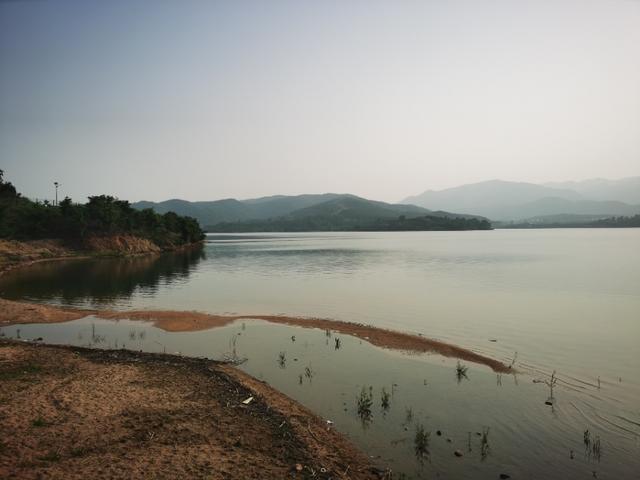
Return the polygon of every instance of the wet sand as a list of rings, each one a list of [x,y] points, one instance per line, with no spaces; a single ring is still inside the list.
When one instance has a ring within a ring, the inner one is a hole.
[[[319,328],[357,337],[379,347],[413,352],[434,353],[488,366],[494,371],[500,373],[512,373],[511,367],[497,360],[454,345],[420,336],[354,323],[325,319],[267,315],[243,315],[223,316],[198,312],[172,311],[117,311],[64,309],[53,306],[28,304],[0,299],[0,326],[23,323],[51,323],[68,321],[92,315],[105,319],[116,320],[126,319],[151,322],[155,326],[169,332],[199,331],[227,325],[242,319],[257,319],[273,323],[308,328]]]
[[[229,366],[209,360],[138,352],[47,346],[0,339],[0,478],[36,479],[41,478],[75,479],[94,478],[194,478],[227,479],[268,478],[368,479],[381,478],[384,472],[372,466],[368,458],[324,421],[294,401],[265,384]],[[243,403],[249,396],[255,399],[247,405]]]

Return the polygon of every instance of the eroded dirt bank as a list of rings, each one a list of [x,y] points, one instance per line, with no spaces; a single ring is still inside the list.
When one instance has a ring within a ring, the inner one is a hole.
[[[258,319],[277,324],[291,325],[306,328],[319,328],[359,337],[379,347],[417,352],[432,352],[448,357],[456,358],[484,365],[499,373],[512,372],[511,367],[497,360],[454,345],[420,336],[354,323],[324,319],[266,315],[246,315],[224,316],[208,314],[199,312],[171,311],[109,311],[61,309],[57,307],[44,305],[34,305],[0,299],[0,326],[22,323],[47,323],[73,320],[92,314],[101,318],[114,320],[125,319],[147,321],[166,331],[174,332],[195,331],[224,326],[241,319]]]
[[[63,479],[108,478],[198,478],[221,479],[339,478],[364,479],[380,478],[381,472],[370,464],[368,458],[313,413],[267,385],[229,366],[207,360],[118,350],[112,351],[47,346],[0,340],[0,474],[0,478],[58,478]],[[255,399],[247,405],[242,402],[251,396]]]
[[[164,252],[185,250],[191,248],[197,248],[202,242],[163,249],[150,240],[130,235],[111,235],[109,236],[97,236],[86,238],[81,244],[71,245],[57,239],[45,240],[23,241],[0,239],[0,275],[16,268],[28,266],[38,262],[88,258],[93,257],[110,256],[158,255]]]

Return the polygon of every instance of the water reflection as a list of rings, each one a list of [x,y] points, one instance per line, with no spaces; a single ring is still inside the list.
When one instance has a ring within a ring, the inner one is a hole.
[[[201,260],[206,257],[202,248],[155,256],[144,256],[121,258],[110,258],[41,263],[26,269],[19,270],[0,278],[0,296],[10,299],[32,299],[46,301],[54,301],[71,305],[94,305],[102,307],[112,304],[116,300],[129,298],[136,293],[144,295],[154,295],[160,286],[185,282]]]

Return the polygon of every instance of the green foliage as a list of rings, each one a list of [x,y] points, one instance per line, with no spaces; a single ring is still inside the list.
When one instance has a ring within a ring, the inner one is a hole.
[[[461,230],[491,230],[491,224],[485,219],[426,215],[412,218],[407,218],[403,216],[391,219],[380,218],[376,219],[360,218],[351,217],[347,218],[329,215],[298,218],[285,217],[266,220],[258,220],[235,222],[223,222],[207,228],[209,232],[278,232],[288,231],[292,232],[315,231],[438,231]]]
[[[528,229],[541,228],[629,228],[640,227],[640,214],[632,216],[619,216],[595,220],[566,222],[539,222],[507,223],[499,225],[499,228]]]
[[[160,215],[149,209],[139,211],[132,208],[129,202],[105,195],[91,196],[86,204],[77,204],[67,197],[56,206],[52,205],[48,202],[34,202],[21,196],[12,184],[4,181],[2,172],[0,169],[0,238],[9,238],[23,240],[50,238],[60,238],[72,241],[82,242],[86,237],[125,234],[129,234],[152,240],[161,247],[177,246],[199,241],[204,238],[204,234],[196,220],[190,217],[183,217],[171,212]]]

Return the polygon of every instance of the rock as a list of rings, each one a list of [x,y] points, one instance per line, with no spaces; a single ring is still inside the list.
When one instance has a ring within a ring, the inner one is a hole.
[[[463,456],[463,452],[460,450],[456,450],[455,449],[454,454],[457,457],[461,457]]]
[[[449,438],[446,439],[447,443],[452,443],[452,440]]]
[[[499,477],[500,479],[505,480],[511,478],[510,475],[503,473],[501,473]]]
[[[297,463],[295,466],[295,470],[297,471],[301,471],[303,470],[303,466],[301,464]]]
[[[442,434],[441,430],[437,430],[436,432],[437,436],[441,436]]]

